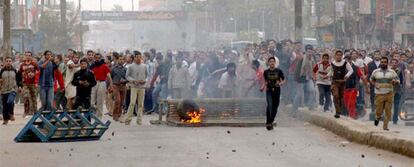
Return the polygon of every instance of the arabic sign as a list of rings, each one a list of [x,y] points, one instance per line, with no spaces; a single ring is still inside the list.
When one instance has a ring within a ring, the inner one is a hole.
[[[83,21],[96,20],[110,20],[114,21],[131,20],[172,20],[181,19],[185,17],[185,13],[181,11],[147,11],[143,12],[131,11],[102,11],[104,12],[98,11],[82,11],[81,16],[81,17]]]

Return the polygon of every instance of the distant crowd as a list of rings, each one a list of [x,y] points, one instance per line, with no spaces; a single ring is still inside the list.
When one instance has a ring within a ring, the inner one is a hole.
[[[255,44],[249,44],[242,51],[228,48],[211,51],[179,51],[169,50],[164,53],[152,49],[143,52],[137,51],[107,52],[101,53],[90,50],[85,53],[70,49],[64,54],[47,51],[40,53],[23,52],[1,59],[0,85],[2,118],[5,125],[14,120],[14,103],[24,103],[24,118],[28,118],[39,110],[55,110],[85,108],[95,107],[97,117],[107,114],[115,120],[129,125],[133,116],[137,115],[137,124],[142,124],[142,115],[159,112],[158,103],[160,99],[215,98],[265,98],[270,88],[264,71],[269,68],[269,59],[274,60],[276,68],[283,72],[286,82],[282,85],[281,102],[286,105],[291,103],[294,110],[303,107],[327,112],[335,111],[335,118],[345,115],[357,120],[365,115],[365,108],[370,107],[372,112],[376,112],[376,126],[380,118],[384,118],[384,130],[388,129],[388,121],[398,122],[398,115],[405,100],[414,93],[414,50],[395,47],[375,50],[355,49],[335,49],[317,48],[288,40],[279,41],[271,40]],[[108,112],[104,114],[104,105]]]

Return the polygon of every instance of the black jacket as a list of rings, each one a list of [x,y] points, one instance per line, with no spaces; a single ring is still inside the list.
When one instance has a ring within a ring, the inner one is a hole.
[[[367,66],[367,72],[368,80],[369,80],[374,70],[375,70],[380,67],[376,65],[375,62],[376,61],[374,61],[370,62]]]
[[[96,85],[96,81],[94,76],[92,72],[90,70],[86,69],[84,70],[80,70],[75,73],[73,79],[71,83],[76,87],[76,96],[81,97],[90,97],[92,88],[93,87]],[[86,81],[90,84],[86,86],[79,83],[79,81]]]

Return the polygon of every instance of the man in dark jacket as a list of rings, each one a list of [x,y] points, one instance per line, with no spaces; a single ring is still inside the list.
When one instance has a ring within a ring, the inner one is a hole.
[[[14,101],[16,97],[17,92],[21,89],[22,85],[22,77],[12,65],[12,58],[10,57],[6,57],[5,59],[5,63],[4,67],[0,71],[0,86],[1,84],[0,91],[2,97],[3,115],[4,122],[3,120],[3,125],[7,125],[9,120],[14,121],[15,120],[14,115]]]
[[[371,61],[367,66],[367,74],[365,75],[369,76],[366,78],[370,78],[374,70],[378,69],[380,64],[381,55],[379,51],[375,51],[374,54],[373,59],[374,57],[374,61]],[[370,97],[371,109],[371,113],[375,113],[375,86],[372,84],[370,84]],[[374,116],[373,114],[372,116]]]
[[[74,108],[82,107],[83,108],[88,109],[90,108],[91,100],[91,95],[92,87],[96,86],[96,81],[94,76],[92,72],[88,69],[88,64],[86,59],[81,59],[80,64],[81,70],[75,73],[73,79],[71,83],[76,87],[76,99],[75,103]]]

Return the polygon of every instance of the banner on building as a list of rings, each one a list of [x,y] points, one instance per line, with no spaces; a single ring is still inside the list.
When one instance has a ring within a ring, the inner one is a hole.
[[[104,12],[98,11],[82,11],[81,15],[81,19],[84,21],[97,20],[110,20],[115,21],[136,20],[173,20],[182,19],[185,17],[185,13],[181,11],[147,11],[143,12],[129,11],[102,11]]]

